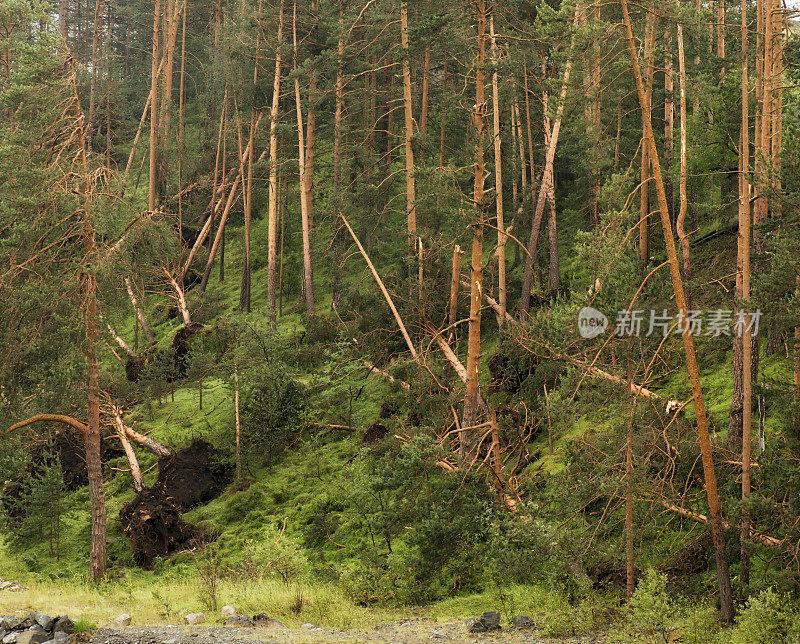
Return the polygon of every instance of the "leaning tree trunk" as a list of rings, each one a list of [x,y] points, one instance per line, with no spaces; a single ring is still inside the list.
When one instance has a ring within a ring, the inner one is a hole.
[[[717,576],[723,621],[730,622],[733,618],[733,601],[723,527],[722,511],[717,486],[712,445],[708,429],[708,423],[693,336],[690,330],[683,335],[686,363],[692,391],[704,472],[705,486],[711,522],[717,568]],[[645,139],[651,153],[651,165],[655,182],[662,228],[668,257],[676,304],[681,315],[686,316],[687,310],[683,285],[667,206],[665,189],[651,121],[644,118]],[[642,114],[648,115],[648,103],[626,0],[620,0],[625,30],[625,36]]]

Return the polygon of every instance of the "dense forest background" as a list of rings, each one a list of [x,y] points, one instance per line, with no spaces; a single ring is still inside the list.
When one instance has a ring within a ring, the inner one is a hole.
[[[143,579],[142,575],[199,579],[209,602],[217,600],[217,577],[333,585],[359,606],[425,604],[474,593],[545,586],[563,602],[563,629],[615,627],[642,635],[667,628],[641,614],[657,597],[665,614],[683,615],[697,637],[741,613],[740,630],[767,623],[788,638],[800,629],[792,599],[800,589],[800,266],[797,47],[793,14],[777,0],[714,1],[438,3],[404,0],[332,1],[58,0],[0,0],[0,399],[3,530],[0,565],[33,578]],[[582,324],[603,314],[609,326],[591,338]]]

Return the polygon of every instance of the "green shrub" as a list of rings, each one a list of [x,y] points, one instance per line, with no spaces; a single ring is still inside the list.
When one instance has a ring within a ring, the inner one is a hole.
[[[244,394],[241,414],[242,420],[242,441],[247,455],[262,454],[267,465],[272,466],[293,438],[298,434],[297,429],[304,421],[306,405],[303,387],[297,382],[285,368],[273,364],[248,375]]]
[[[625,622],[612,632],[612,639],[619,642],[640,641],[669,642],[671,635],[680,629],[681,621],[686,612],[683,604],[667,592],[667,576],[649,568],[628,602]]]
[[[768,588],[757,595],[749,598],[744,608],[737,619],[736,626],[731,635],[731,641],[735,644],[749,644],[756,642],[767,644],[780,644],[792,642],[797,642],[800,637],[800,615],[797,604],[790,599],[788,595],[778,594],[773,588]]]

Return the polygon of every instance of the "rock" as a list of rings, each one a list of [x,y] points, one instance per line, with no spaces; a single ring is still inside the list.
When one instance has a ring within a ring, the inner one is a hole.
[[[470,618],[465,621],[464,625],[468,633],[478,633],[485,632],[487,629],[484,623],[481,618]]]
[[[16,644],[44,644],[50,640],[51,636],[42,628],[38,624],[21,633],[17,636]]]
[[[0,627],[4,630],[9,632],[13,631],[20,630],[21,626],[22,620],[15,616],[7,616],[0,618]]]
[[[119,627],[126,627],[131,625],[132,619],[130,615],[126,613],[121,613],[114,621],[114,626]]]
[[[497,611],[487,611],[482,614],[480,619],[484,624],[487,630],[495,630],[500,629],[501,614]]]
[[[2,644],[16,644],[19,634],[20,633],[14,632],[6,634],[2,640]]]
[[[237,614],[236,608],[230,605],[222,606],[221,613],[222,617],[229,617],[233,616]]]
[[[55,619],[43,613],[36,611],[32,615],[34,621],[42,628],[47,631],[52,631],[55,623]]]
[[[232,615],[227,618],[225,625],[231,627],[254,627],[254,622],[248,616],[244,615]]]
[[[53,627],[53,631],[56,633],[64,633],[69,635],[73,632],[74,628],[74,623],[69,617],[65,615],[57,619]]]
[[[440,629],[435,629],[431,634],[430,638],[436,640],[446,640],[450,639],[447,634]]]
[[[15,585],[13,584],[15,583],[8,581],[4,581],[0,582],[0,591],[3,591],[8,589]]]
[[[25,618],[21,621],[19,627],[15,630],[24,630],[29,629],[36,625],[36,623],[33,619],[33,613]]]
[[[45,644],[70,644],[71,640],[70,636],[66,633],[62,631],[57,631],[59,632],[55,632],[51,640]]]
[[[271,628],[269,627],[285,628],[282,622],[275,618],[271,617],[264,613],[260,613],[253,616],[254,625],[260,628]]]
[[[533,619],[528,616],[524,615],[519,615],[513,617],[511,621],[513,627],[520,629],[526,629],[535,628],[536,625]]]
[[[305,623],[300,626],[304,630],[321,630],[320,627],[310,623]]]
[[[185,616],[185,620],[187,624],[192,625],[202,624],[205,620],[205,614],[201,612],[196,613],[190,613]]]

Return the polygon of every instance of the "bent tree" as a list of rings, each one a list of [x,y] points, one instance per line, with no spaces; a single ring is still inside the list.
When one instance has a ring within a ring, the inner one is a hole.
[[[723,621],[729,622],[733,620],[733,600],[723,528],[722,512],[717,485],[712,446],[709,433],[707,415],[703,398],[702,388],[692,332],[690,328],[683,335],[685,356],[697,421],[697,428],[702,456],[705,487],[709,509],[717,569],[717,575]],[[643,120],[644,132],[643,136],[650,154],[650,161],[656,189],[660,216],[676,303],[680,314],[686,317],[687,311],[685,293],[670,220],[664,183],[650,117],[650,107],[639,61],[628,9],[627,0],[620,0],[627,45]]]

